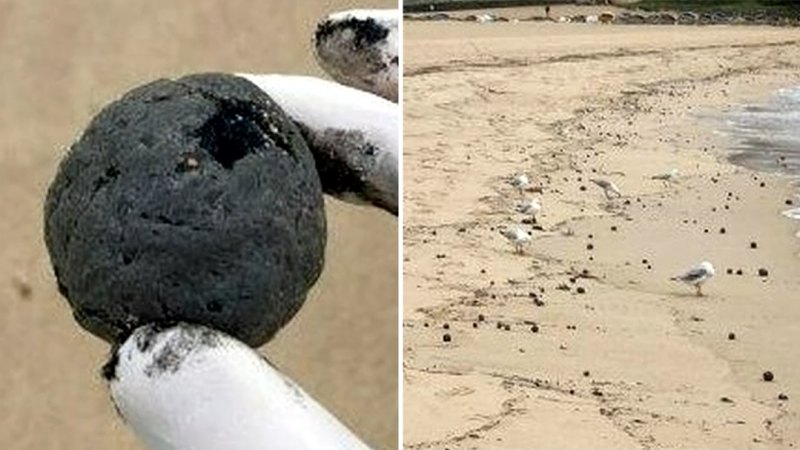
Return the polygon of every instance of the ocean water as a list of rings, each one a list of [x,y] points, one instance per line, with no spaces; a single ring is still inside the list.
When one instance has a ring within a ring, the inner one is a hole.
[[[800,181],[800,86],[779,90],[763,104],[742,106],[733,110],[726,116],[725,133],[734,139],[734,143],[729,159],[733,163],[756,170],[781,173]],[[788,217],[800,220],[800,207],[796,207],[783,212]],[[796,203],[800,203],[800,195],[798,195]]]

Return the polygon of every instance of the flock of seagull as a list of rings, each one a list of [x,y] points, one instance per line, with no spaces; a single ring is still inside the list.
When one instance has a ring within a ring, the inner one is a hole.
[[[531,186],[530,178],[525,174],[517,174],[506,181],[524,198],[515,205],[516,212],[530,216],[532,223],[536,223],[537,217],[542,210],[542,205],[538,198],[525,198],[525,192],[529,190]],[[669,279],[673,281],[678,281],[694,287],[698,296],[702,296],[702,285],[716,274],[712,263],[704,261],[681,274]],[[511,243],[515,254],[524,255],[525,248],[532,243],[533,237],[530,232],[517,225],[510,227],[503,226],[499,227],[499,233]],[[592,178],[591,182],[603,191],[606,199],[610,202],[623,196],[618,186],[612,181],[604,179]],[[669,172],[653,175],[650,179],[661,181],[667,186],[678,181],[680,176],[679,170],[673,168]]]

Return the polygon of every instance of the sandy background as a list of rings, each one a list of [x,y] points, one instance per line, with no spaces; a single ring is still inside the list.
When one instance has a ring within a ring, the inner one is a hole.
[[[800,85],[800,33],[795,29],[728,27],[660,27],[538,23],[520,24],[428,23],[406,22],[404,97],[405,214],[404,219],[404,443],[408,449],[651,448],[796,448],[800,443],[800,244],[795,235],[800,225],[780,216],[788,198],[798,204],[788,178],[755,173],[726,163],[719,155],[730,142],[714,131],[720,114],[742,102],[762,102],[777,88]],[[544,207],[539,223],[543,227],[524,256],[514,255],[496,226],[518,224],[525,218],[512,209],[520,196],[503,181],[521,171],[530,176]],[[716,264],[717,276],[705,286],[705,298],[696,298],[692,289],[668,279],[706,258]],[[588,177],[613,179],[625,196],[610,205]],[[684,175],[671,187],[649,178],[675,167]],[[774,372],[774,382],[761,381],[765,369]],[[760,267],[770,271],[766,279],[755,275]]]
[[[310,52],[310,38],[316,20],[329,12],[359,6],[393,7],[393,1],[136,1],[0,1],[0,99],[0,212],[0,355],[4,356],[0,368],[0,449],[140,449],[114,411],[98,372],[109,348],[74,324],[67,303],[57,294],[42,236],[42,199],[64,150],[105,103],[136,85],[159,77],[206,71],[286,72],[321,75]],[[329,240],[326,270],[304,309],[273,343],[261,350],[370,443],[379,448],[396,448],[397,424],[397,339],[396,335],[397,223],[390,215],[333,201],[329,205]]]

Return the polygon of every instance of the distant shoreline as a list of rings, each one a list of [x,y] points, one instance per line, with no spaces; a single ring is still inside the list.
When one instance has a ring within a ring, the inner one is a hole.
[[[472,9],[497,9],[519,7],[539,7],[561,5],[606,7],[615,8],[629,8],[633,12],[653,13],[664,12],[670,12],[678,14],[688,12],[700,14],[705,13],[729,16],[751,16],[762,15],[772,18],[779,18],[800,19],[800,5],[790,1],[778,2],[772,2],[768,6],[757,0],[736,0],[726,2],[722,5],[699,1],[653,0],[645,0],[638,2],[612,2],[606,5],[600,0],[593,4],[578,4],[574,1],[522,0],[404,0],[403,13],[426,13],[467,10]]]
[[[555,2],[544,0],[444,0],[422,1],[406,1],[403,2],[403,13],[432,12],[450,11],[474,9],[502,8],[532,6],[542,6],[567,3],[573,2]]]

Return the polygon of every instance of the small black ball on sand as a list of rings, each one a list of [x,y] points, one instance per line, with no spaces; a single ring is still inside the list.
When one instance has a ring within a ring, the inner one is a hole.
[[[33,290],[31,284],[27,280],[17,277],[12,278],[12,283],[19,297],[24,300],[29,300],[33,294]]]
[[[589,377],[590,375],[590,371],[586,370],[583,372],[583,376],[585,377]]]
[[[786,394],[782,393],[781,392],[778,396],[778,399],[783,401],[788,400],[788,396]]]
[[[443,337],[443,342],[451,342],[452,339],[450,334],[444,334]]]
[[[533,324],[531,327],[531,331],[534,333],[538,333],[539,331],[539,326],[537,324]]]
[[[762,375],[762,379],[767,382],[770,382],[774,380],[774,374],[770,371],[765,371]]]
[[[750,243],[750,248],[752,249],[756,249],[758,245],[756,245],[758,244],[754,241]]]
[[[728,339],[731,340],[735,340],[736,338],[736,337],[735,333],[731,332],[728,335]]]
[[[764,268],[759,268],[758,271],[758,275],[761,277],[767,277],[769,274],[768,270]]]
[[[45,239],[60,291],[69,302],[78,324],[107,341],[118,342],[141,324],[184,321],[209,326],[229,334],[255,347],[266,342],[297,313],[323,268],[326,228],[323,197],[313,158],[295,125],[273,100],[250,82],[230,74],[201,74],[173,80],[159,80],[135,89],[101,110],[63,160],[47,194],[44,219]]]
[[[446,323],[443,325],[443,329],[448,330],[450,327],[451,326],[447,323]]]

